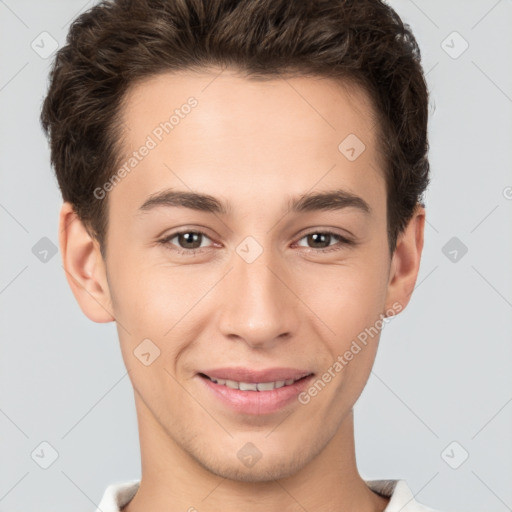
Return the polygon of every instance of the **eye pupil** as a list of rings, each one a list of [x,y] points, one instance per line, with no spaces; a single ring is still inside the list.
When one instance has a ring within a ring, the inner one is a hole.
[[[329,245],[331,235],[326,233],[315,233],[308,235],[309,242],[311,240],[314,244],[321,243],[319,244],[326,243],[328,247]]]
[[[179,234],[179,237],[180,245],[185,248],[199,248],[201,244],[200,241],[200,237],[203,236],[199,233],[191,232],[185,232],[187,233],[183,233]],[[184,240],[185,241],[185,245],[184,245],[180,243]],[[198,244],[194,246],[192,246],[189,244],[195,245],[193,244]],[[199,244],[196,243],[199,239]]]

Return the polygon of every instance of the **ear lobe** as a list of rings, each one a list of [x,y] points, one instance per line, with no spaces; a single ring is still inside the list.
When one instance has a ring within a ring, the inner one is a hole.
[[[400,304],[403,310],[408,304],[414,289],[420,265],[421,257],[424,241],[425,208],[417,204],[415,212],[405,229],[399,238],[392,259],[388,285],[388,292],[386,305],[389,309],[396,301]]]
[[[90,236],[81,220],[77,216],[69,202],[63,202],[59,217],[59,242],[62,258],[63,267],[70,287],[83,313],[94,322],[103,323],[115,320],[112,310],[112,303],[103,259],[97,241]]]

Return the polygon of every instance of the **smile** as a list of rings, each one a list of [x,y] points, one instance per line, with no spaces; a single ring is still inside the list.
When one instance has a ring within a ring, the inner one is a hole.
[[[312,373],[305,374],[295,371],[295,378],[280,379],[273,381],[265,379],[261,383],[258,378],[253,382],[240,381],[218,377],[211,377],[203,373],[198,373],[199,380],[209,397],[214,398],[214,403],[223,409],[241,414],[252,415],[261,415],[272,414],[287,408],[300,406],[297,397],[309,384],[314,377]],[[245,372],[245,379],[249,376]]]
[[[269,391],[280,388],[285,386],[289,386],[298,381],[302,378],[296,379],[291,379],[268,382],[258,383],[254,383],[240,382],[232,380],[224,379],[216,379],[209,377],[205,375],[205,377],[209,379],[213,382],[220,385],[225,386],[232,389],[237,389],[243,391]]]

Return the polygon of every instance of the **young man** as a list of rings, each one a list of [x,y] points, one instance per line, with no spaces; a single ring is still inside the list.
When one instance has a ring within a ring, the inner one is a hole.
[[[404,480],[363,480],[358,473],[354,449],[353,408],[369,377],[385,318],[399,313],[408,304],[416,281],[423,244],[425,210],[420,198],[428,185],[427,134],[428,94],[414,37],[393,10],[378,0],[238,0],[120,0],[97,5],[73,22],[66,45],[57,54],[40,120],[51,139],[51,154],[64,200],[60,216],[60,248],[69,284],[84,314],[94,322],[116,322],[123,356],[134,390],[141,447],[142,478],[109,486],[98,508],[101,512],[186,511],[431,511],[417,502]]]

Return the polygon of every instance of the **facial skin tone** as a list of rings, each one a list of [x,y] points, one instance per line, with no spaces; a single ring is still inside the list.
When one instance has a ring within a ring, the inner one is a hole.
[[[249,512],[382,511],[389,501],[370,490],[356,470],[352,408],[364,388],[374,361],[380,336],[374,338],[305,406],[296,400],[272,414],[239,414],[223,404],[208,390],[198,372],[221,367],[273,368],[288,367],[311,371],[318,379],[349,348],[353,340],[395,304],[405,309],[415,285],[423,244],[425,210],[419,206],[400,239],[391,259],[388,252],[385,185],[372,106],[365,94],[354,86],[343,87],[328,79],[297,77],[256,82],[227,69],[199,72],[166,73],[139,84],[128,93],[122,111],[127,130],[123,148],[128,159],[154,129],[192,96],[199,102],[109,193],[109,220],[106,261],[68,203],[63,204],[60,217],[60,245],[67,279],[84,314],[95,322],[116,321],[123,358],[133,385],[141,446],[142,479],[139,491],[124,511],[200,511]],[[357,207],[292,212],[288,202],[307,194],[341,189],[361,198],[370,206],[368,213]],[[162,205],[140,211],[147,199],[166,189],[207,194],[228,206],[225,213],[213,213],[187,207]],[[367,148],[352,162],[337,147],[349,134],[356,134]],[[159,348],[161,354],[147,367],[133,353],[146,338]],[[255,239],[263,252],[250,264],[236,250],[247,237]],[[261,458],[249,468],[236,455],[249,442],[261,452]],[[198,238],[174,236],[165,244],[157,242],[178,231],[203,232]],[[306,235],[330,231],[355,243],[344,244],[334,236],[317,239]],[[194,256],[178,253],[201,246]]]

